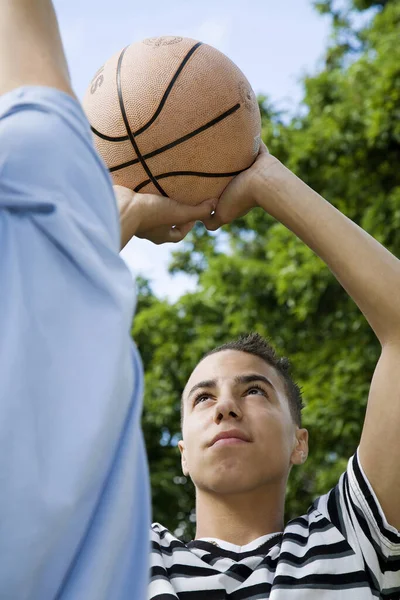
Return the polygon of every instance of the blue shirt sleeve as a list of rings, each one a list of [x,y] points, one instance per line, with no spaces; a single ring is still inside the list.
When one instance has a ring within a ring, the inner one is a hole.
[[[111,181],[105,167],[93,147],[89,125],[78,103],[65,93],[50,88],[28,87],[13,91],[0,99],[0,598],[10,600],[140,600],[147,595],[150,514],[148,472],[140,424],[143,374],[139,356],[129,336],[134,306],[133,280],[119,253],[119,222]]]

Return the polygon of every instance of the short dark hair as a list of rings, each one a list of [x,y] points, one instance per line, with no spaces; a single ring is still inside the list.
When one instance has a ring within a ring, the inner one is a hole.
[[[257,333],[252,333],[243,335],[234,340],[217,347],[211,350],[204,355],[199,362],[209,356],[225,350],[234,350],[251,354],[257,356],[276,369],[283,380],[290,410],[293,420],[300,428],[302,425],[302,410],[304,406],[301,389],[291,376],[292,365],[288,358],[284,357],[279,357],[270,342]],[[181,426],[183,421],[183,400],[181,403]]]

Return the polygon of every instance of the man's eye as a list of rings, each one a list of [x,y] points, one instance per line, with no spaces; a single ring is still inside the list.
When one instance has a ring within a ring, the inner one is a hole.
[[[260,393],[266,396],[268,396],[267,395],[266,391],[262,388],[258,386],[253,386],[247,390],[248,395],[249,394],[252,392]]]
[[[208,394],[202,394],[198,396],[194,399],[194,405],[195,405],[210,397]]]

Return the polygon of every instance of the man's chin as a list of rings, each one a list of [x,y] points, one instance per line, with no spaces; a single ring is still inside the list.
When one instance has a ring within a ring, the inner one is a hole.
[[[248,471],[244,474],[243,470],[231,471],[226,470],[223,472],[210,474],[205,481],[204,477],[201,482],[196,483],[197,488],[206,492],[221,495],[241,494],[252,491],[260,485],[257,477],[251,477]]]

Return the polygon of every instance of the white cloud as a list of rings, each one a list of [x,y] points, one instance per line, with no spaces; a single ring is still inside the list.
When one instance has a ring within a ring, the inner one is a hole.
[[[80,17],[76,17],[65,22],[61,22],[61,31],[65,50],[68,56],[69,61],[74,61],[80,57],[84,53],[88,38],[87,31],[87,19]]]
[[[186,35],[211,45],[224,52],[228,52],[231,38],[232,25],[230,19],[207,19],[194,28],[187,31]]]
[[[171,252],[177,249],[176,244],[170,244],[156,245],[146,240],[137,238],[133,238],[121,252],[121,256],[134,276],[140,275],[150,280],[153,290],[157,296],[167,298],[173,302],[186,292],[193,291],[196,287],[196,278],[187,276],[183,274],[179,274],[172,276],[168,274],[168,264],[171,258]]]

